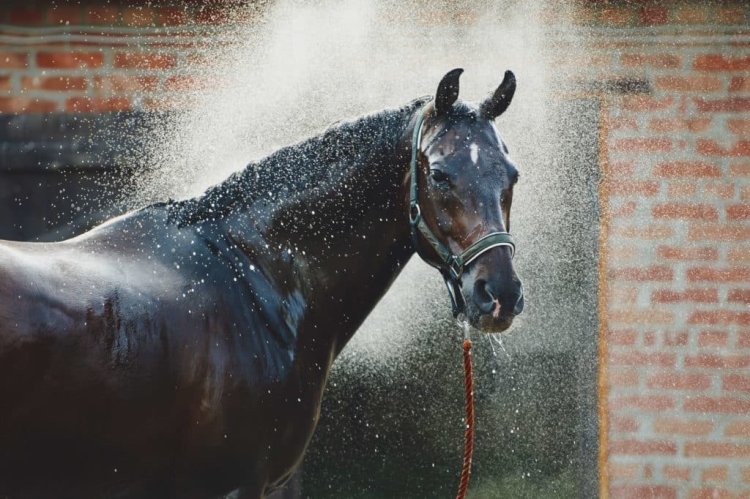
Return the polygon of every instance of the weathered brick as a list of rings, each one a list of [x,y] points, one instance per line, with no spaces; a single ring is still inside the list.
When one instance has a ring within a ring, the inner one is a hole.
[[[89,23],[107,25],[117,24],[120,18],[119,8],[115,6],[95,5],[89,5],[85,10],[85,20]]]
[[[625,66],[637,67],[638,66],[644,66],[656,68],[679,68],[682,64],[682,59],[677,55],[665,53],[643,53],[639,54],[628,53],[621,55],[621,63]]]
[[[677,465],[667,464],[663,466],[662,471],[663,475],[668,479],[672,480],[676,480],[689,481],[691,477],[691,466],[683,466]]]
[[[660,97],[653,97],[649,95],[632,95],[623,97],[622,102],[622,108],[629,111],[644,112],[655,112],[667,109],[674,105],[675,100],[673,96],[669,95]]]
[[[688,457],[722,457],[729,458],[750,457],[750,445],[725,442],[705,441],[693,441],[685,443],[685,455]]]
[[[734,499],[734,495],[727,490],[722,488],[712,487],[703,487],[699,488],[690,489],[688,499]]]
[[[626,408],[636,408],[642,411],[661,411],[675,407],[675,401],[673,397],[664,395],[628,395],[626,396],[620,396],[610,397],[608,405],[610,410],[614,410]]]
[[[648,129],[658,132],[666,132],[685,131],[696,132],[705,131],[710,126],[712,119],[709,117],[689,118],[682,117],[678,118],[653,118],[649,120]]]
[[[611,454],[647,455],[674,455],[677,451],[677,446],[675,442],[670,440],[642,440],[629,439],[625,440],[614,440],[610,441],[609,450]]]
[[[746,26],[748,22],[746,15],[746,9],[741,5],[725,6],[719,6],[716,10],[716,20],[720,23],[734,25]]]
[[[632,416],[618,415],[613,415],[610,419],[610,428],[612,431],[625,433],[638,431],[640,425],[637,418]]]
[[[750,289],[742,289],[737,288],[729,290],[727,299],[729,302],[733,302],[750,304]]]
[[[723,85],[722,80],[717,77],[709,75],[683,75],[677,76],[672,75],[668,76],[658,76],[655,80],[655,85],[658,89],[676,92],[712,92],[720,90]]]
[[[143,75],[136,75],[114,74],[105,76],[97,76],[94,80],[94,89],[99,93],[109,94],[110,93],[127,93],[136,92],[153,91],[158,88],[159,80],[157,76]]]
[[[711,420],[703,419],[694,419],[683,417],[668,417],[664,416],[655,420],[653,424],[654,432],[662,434],[669,434],[695,436],[703,436],[708,434],[713,430],[714,424]]]
[[[638,153],[668,152],[672,150],[672,139],[668,138],[627,138],[615,140],[610,149],[614,151]]]
[[[701,331],[698,336],[698,347],[714,347],[725,346],[728,344],[729,334],[725,331],[708,330],[704,331]]]
[[[45,99],[13,96],[14,97],[0,97],[0,113],[52,112],[60,110],[58,103],[52,100]]]
[[[701,240],[709,240],[716,241],[720,240],[727,241],[744,241],[750,239],[750,226],[743,224],[729,223],[731,224],[691,224],[688,230],[688,239],[692,241]]]
[[[171,53],[135,52],[120,52],[115,55],[114,64],[116,68],[158,69],[163,69],[175,67],[177,62],[176,55]]]
[[[727,253],[727,260],[731,262],[743,262],[750,261],[750,246],[741,245],[741,246],[730,247]]]
[[[694,102],[699,112],[727,112],[740,113],[750,111],[750,97],[728,97],[726,98],[714,99],[694,98]]]
[[[656,195],[659,191],[660,183],[654,180],[634,181],[622,181],[612,182],[608,187],[609,196],[631,196],[635,195],[650,196]]]
[[[609,270],[609,277],[614,280],[654,281],[668,281],[674,279],[674,273],[671,267],[663,265],[654,265],[647,267],[628,267]]]
[[[65,6],[55,5],[47,10],[47,23],[53,25],[76,25],[81,24],[83,17],[83,9],[79,6]]]
[[[750,325],[750,312],[743,312],[724,310],[721,309],[717,310],[699,310],[691,312],[688,318],[688,324],[702,324],[725,325],[735,324],[740,325]]]
[[[124,8],[121,15],[123,24],[127,26],[147,26],[154,25],[155,13],[153,9],[148,7],[136,6],[138,7],[132,7]]]
[[[0,48],[0,68],[17,68],[19,69],[27,67],[28,65],[27,53],[23,52],[14,52],[2,50]]]
[[[639,11],[639,23],[647,25],[660,25],[668,23],[668,10],[666,7],[656,6],[650,6],[648,7],[642,7]]]
[[[657,256],[661,259],[688,260],[716,260],[718,257],[718,251],[715,247],[695,246],[675,246],[659,245],[657,248]]]
[[[684,361],[686,367],[719,368],[723,369],[730,368],[742,368],[750,366],[750,355],[740,354],[722,354],[700,353],[686,356]]]
[[[750,161],[742,161],[740,162],[735,162],[730,164],[730,176],[750,176]]]
[[[693,197],[697,192],[697,183],[686,179],[680,179],[678,180],[669,182],[667,186],[667,194],[668,198],[678,198]]]
[[[718,211],[715,206],[706,204],[690,203],[681,203],[671,202],[667,203],[656,204],[652,208],[652,216],[656,218],[681,219],[704,220],[718,220]]]
[[[701,54],[696,57],[693,64],[694,68],[699,70],[718,71],[743,71],[750,70],[750,55],[744,56],[739,56],[720,54]]]
[[[83,90],[87,89],[87,78],[78,76],[38,76],[32,77],[28,76],[24,76],[21,81],[22,87],[27,90],[41,90],[60,91]]]
[[[730,132],[734,134],[738,135],[742,137],[750,137],[750,119],[731,118],[727,120],[727,127]]]
[[[730,266],[732,267],[715,268],[717,267],[695,267],[687,269],[686,273],[688,280],[693,281],[731,282],[740,281],[745,281],[750,280],[750,267]]]
[[[687,397],[684,403],[684,409],[688,411],[708,412],[717,413],[747,413],[750,409],[750,400],[742,398],[723,396],[717,397],[703,396]]]
[[[734,420],[727,424],[724,431],[724,435],[730,437],[750,437],[750,419],[744,418],[746,419]]]
[[[746,348],[750,348],[750,331],[748,332],[742,332],[738,333],[737,344],[736,343],[737,348],[741,349]]]
[[[184,8],[175,7],[158,7],[156,13],[156,23],[162,26],[185,24],[189,20]]]
[[[718,177],[722,175],[721,168],[715,163],[704,161],[691,160],[689,161],[676,161],[664,162],[657,164],[654,170],[654,175],[665,177]]]
[[[665,331],[663,334],[663,343],[667,346],[684,346],[688,344],[689,339],[690,335],[687,331]]]
[[[750,376],[746,375],[736,374],[727,374],[722,377],[722,389],[730,391],[741,391],[750,392]]]
[[[720,465],[718,466],[714,466],[704,469],[701,474],[701,480],[705,482],[708,481],[725,481],[727,477],[728,470],[726,465]]]
[[[634,345],[638,336],[638,332],[633,329],[616,329],[614,330],[609,330],[607,338],[609,343],[613,345]]]
[[[608,311],[609,320],[614,324],[618,323],[636,325],[634,324],[647,325],[651,324],[658,325],[670,324],[674,322],[674,312],[667,310],[639,309],[630,308],[632,309],[620,310],[612,309]]]
[[[615,368],[610,368],[607,373],[607,381],[610,387],[628,387],[637,386],[639,383],[639,374],[637,370],[633,369]]]
[[[750,204],[744,203],[739,204],[733,204],[726,207],[727,220],[743,220],[750,219]]]
[[[66,110],[72,112],[98,112],[121,111],[130,109],[130,103],[129,99],[121,97],[105,98],[101,98],[97,97],[93,98],[85,97],[71,97],[66,100]]]
[[[32,6],[19,6],[15,7],[11,7],[8,13],[8,19],[11,24],[18,25],[38,25],[44,23],[44,9]]]
[[[650,388],[672,389],[679,390],[702,390],[711,387],[711,380],[709,376],[703,373],[691,373],[675,371],[665,371],[652,374],[647,381],[647,386]]]
[[[676,499],[677,493],[675,488],[667,485],[647,485],[625,484],[611,485],[609,497],[613,499]]]
[[[674,367],[676,360],[676,354],[669,352],[650,352],[634,351],[630,351],[620,352],[608,351],[608,364],[615,366],[649,366]],[[748,362],[750,362],[750,356],[748,356]]]
[[[729,199],[734,197],[735,191],[735,184],[730,182],[710,181],[703,182],[704,197],[714,197],[722,199]]]
[[[718,289],[693,288],[682,291],[677,291],[669,289],[662,289],[654,290],[651,295],[651,301],[655,303],[691,302],[713,303],[718,302]]]
[[[750,77],[742,76],[736,76],[731,78],[729,86],[729,92],[750,92]]]
[[[607,6],[607,7],[601,9],[600,14],[601,22],[613,26],[623,26],[631,24],[634,18],[634,11],[628,7]]]
[[[37,53],[36,61],[38,66],[44,68],[58,68],[65,69],[88,68],[97,68],[102,66],[105,58],[101,52],[87,51],[89,52],[63,51],[58,51],[52,52],[46,51],[42,51]]]

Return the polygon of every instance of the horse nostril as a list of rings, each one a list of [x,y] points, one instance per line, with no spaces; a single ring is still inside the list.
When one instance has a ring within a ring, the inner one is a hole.
[[[490,287],[486,280],[480,279],[474,283],[473,297],[473,301],[482,313],[489,313],[495,308],[495,298],[490,289]]]

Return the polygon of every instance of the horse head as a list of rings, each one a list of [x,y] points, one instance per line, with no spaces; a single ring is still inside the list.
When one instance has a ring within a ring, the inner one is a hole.
[[[445,75],[439,84],[434,100],[423,108],[417,118],[413,133],[410,214],[413,236],[417,251],[424,260],[441,270],[454,303],[454,314],[464,313],[472,325],[486,332],[502,332],[510,326],[515,316],[522,312],[524,304],[523,288],[511,262],[515,248],[510,235],[510,214],[514,187],[520,175],[494,123],[510,104],[517,84],[513,72],[507,71],[500,86],[478,106],[458,99],[460,69],[454,69]]]

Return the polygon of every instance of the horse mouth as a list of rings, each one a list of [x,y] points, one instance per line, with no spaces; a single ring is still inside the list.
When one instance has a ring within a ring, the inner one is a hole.
[[[474,328],[484,333],[488,333],[492,334],[501,333],[509,329],[513,322],[515,316],[511,314],[507,315],[503,315],[496,317],[491,314],[472,314],[470,313],[468,317],[470,325]]]

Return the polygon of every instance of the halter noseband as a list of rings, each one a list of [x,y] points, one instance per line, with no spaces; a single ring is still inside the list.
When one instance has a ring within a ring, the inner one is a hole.
[[[465,311],[466,303],[460,288],[462,275],[466,266],[482,254],[495,247],[506,246],[510,248],[512,257],[515,252],[515,245],[511,236],[508,232],[491,232],[476,241],[458,255],[453,254],[451,250],[437,238],[422,218],[418,198],[418,175],[417,158],[421,143],[421,132],[425,116],[424,110],[420,110],[413,132],[410,168],[411,179],[409,216],[412,240],[416,251],[425,262],[439,270],[444,279],[452,304],[452,309],[454,317]],[[424,239],[434,250],[440,258],[440,263],[432,262],[419,252],[418,238],[420,233]]]

